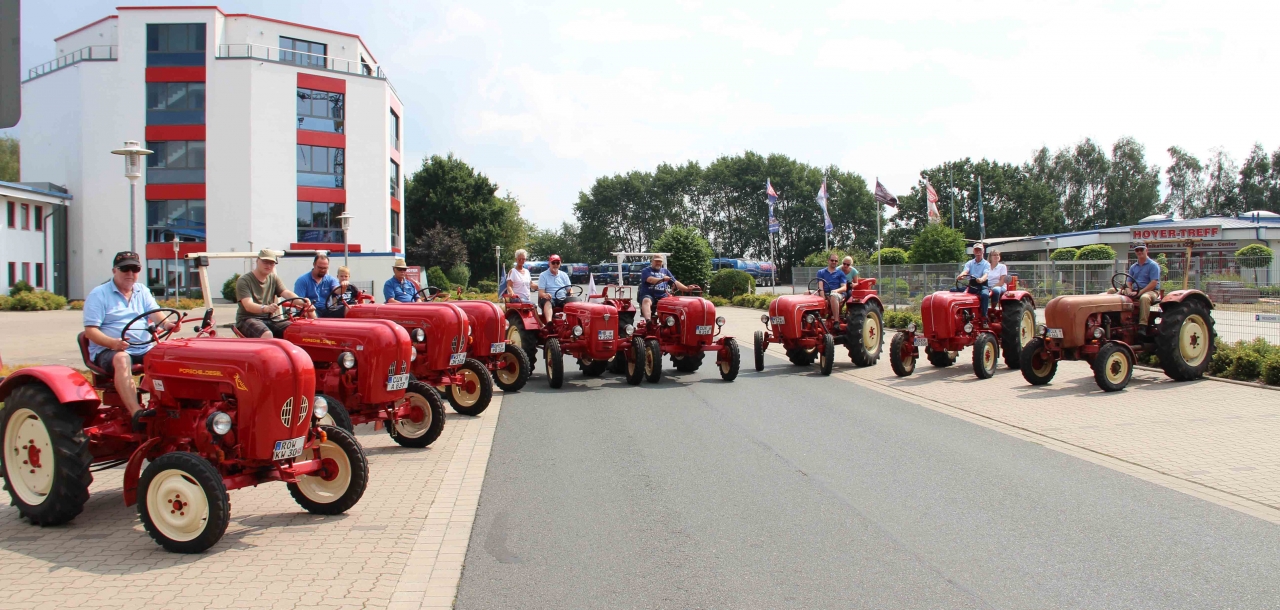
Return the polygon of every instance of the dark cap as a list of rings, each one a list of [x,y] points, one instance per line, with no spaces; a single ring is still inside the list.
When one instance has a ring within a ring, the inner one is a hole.
[[[1139,240],[1133,244],[1132,248],[1134,251],[1141,250],[1145,250],[1146,246],[1145,241]]]
[[[122,251],[115,254],[113,261],[113,268],[118,268],[123,266],[132,265],[141,267],[140,257],[136,252],[128,251]]]

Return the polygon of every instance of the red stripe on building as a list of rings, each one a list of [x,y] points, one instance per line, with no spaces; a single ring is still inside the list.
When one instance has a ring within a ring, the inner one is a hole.
[[[297,85],[300,87],[334,93],[341,93],[345,94],[346,84],[346,80],[302,73],[298,73],[297,78]]]
[[[146,68],[146,82],[206,82],[206,68],[203,66],[191,66],[189,67],[150,67]]]
[[[146,245],[145,256],[151,260],[157,260],[164,259],[173,260],[174,255],[172,242],[151,242]],[[208,251],[206,242],[179,242],[179,257],[184,257],[188,254],[202,252]]]
[[[401,212],[401,203],[396,197],[391,197],[390,200],[392,210],[397,212]]]
[[[147,184],[145,188],[145,199],[151,200],[206,199],[206,184]]]
[[[297,144],[319,146],[345,149],[345,135],[343,134],[304,130],[297,130]]]
[[[206,125],[147,125],[145,132],[147,141],[202,141],[206,139]]]
[[[328,243],[315,243],[306,242],[302,243],[290,243],[290,250],[325,250],[331,253],[341,254],[344,250],[342,244]],[[352,253],[361,253],[361,246],[358,244],[348,244],[348,250]]]
[[[303,201],[333,203],[346,203],[346,194],[344,189],[309,187],[297,186],[297,201]]]

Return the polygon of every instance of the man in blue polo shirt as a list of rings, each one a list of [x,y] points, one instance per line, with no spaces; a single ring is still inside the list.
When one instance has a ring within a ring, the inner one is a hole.
[[[543,313],[547,323],[551,323],[554,307],[563,307],[568,297],[568,286],[572,285],[568,272],[562,270],[562,261],[560,255],[552,254],[548,260],[548,268],[539,275],[537,283],[539,298],[539,306]]]
[[[1159,264],[1148,257],[1147,249],[1144,241],[1139,241],[1134,244],[1133,248],[1138,260],[1129,268],[1128,274],[1132,279],[1127,283],[1125,295],[1138,299],[1139,325],[1144,327],[1148,323],[1150,308],[1159,298],[1160,280],[1161,270]]]
[[[115,387],[131,417],[141,410],[131,369],[134,364],[141,364],[154,343],[142,343],[151,340],[147,322],[134,323],[126,339],[120,337],[126,325],[140,314],[160,308],[148,288],[137,280],[142,268],[137,253],[126,251],[117,253],[114,258],[112,280],[97,286],[86,297],[83,308],[83,323],[89,343],[89,357],[93,363],[113,377]],[[176,327],[174,322],[164,321],[164,315],[157,313],[149,317],[164,331]]]
[[[817,272],[816,276],[820,284],[820,291],[827,297],[831,315],[837,317],[841,315],[840,300],[847,290],[849,278],[843,269],[839,267],[840,259],[835,252],[828,254],[828,266]],[[852,262],[850,258],[850,268]]]
[[[679,282],[669,270],[664,267],[664,261],[662,255],[654,254],[651,259],[651,265],[643,270],[640,275],[640,286],[638,293],[643,319],[650,319],[652,313],[656,310],[655,306],[658,301],[670,295],[670,290],[672,283],[678,290],[688,290],[687,286]]]
[[[344,313],[343,309],[331,310],[327,306],[331,296],[339,286],[338,280],[327,274],[329,267],[329,259],[327,254],[316,254],[313,260],[313,269],[299,277],[295,282],[293,292],[300,297],[309,299],[314,306],[319,317],[342,317]]]
[[[957,281],[977,280],[966,287],[956,287],[951,289],[952,292],[967,292],[979,295],[980,305],[980,323],[985,325],[990,299],[990,290],[987,284],[991,268],[990,263],[984,259],[984,250],[982,244],[975,244],[973,248],[974,258],[966,262],[961,272],[957,277]]]
[[[383,293],[386,303],[399,302],[405,303],[416,302],[422,300],[418,293],[420,289],[415,283],[407,278],[407,271],[408,267],[404,259],[396,258],[393,264],[393,277],[384,282]]]

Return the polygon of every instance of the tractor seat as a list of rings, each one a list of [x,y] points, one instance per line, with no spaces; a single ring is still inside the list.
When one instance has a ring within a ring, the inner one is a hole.
[[[852,290],[858,291],[865,290],[870,290],[877,285],[877,278],[858,279],[858,282],[853,285]]]
[[[78,342],[83,362],[88,370],[96,375],[108,380],[112,378],[106,371],[93,362],[89,356],[89,339],[82,331],[78,336]],[[145,368],[139,364],[131,366],[131,371],[133,375],[141,375]]]

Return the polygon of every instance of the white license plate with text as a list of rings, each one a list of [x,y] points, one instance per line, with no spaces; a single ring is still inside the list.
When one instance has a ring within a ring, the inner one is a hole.
[[[273,457],[275,461],[297,457],[302,453],[304,446],[305,436],[292,439],[277,441],[274,446]]]
[[[706,325],[704,326],[697,326],[695,330],[695,334],[700,335],[708,335],[712,334],[713,327],[710,325]]]
[[[781,325],[785,324],[785,318],[781,316],[774,316],[770,318],[771,324],[776,325]]]
[[[599,330],[598,333],[598,340],[604,341],[605,340],[613,340],[614,336],[614,330]]]
[[[466,352],[462,352],[458,353],[455,353],[450,356],[449,365],[452,366],[457,366],[461,365],[465,362],[466,358]]]
[[[491,354],[498,354],[505,353],[506,349],[506,342],[497,342],[491,344]]]
[[[406,389],[409,379],[409,374],[405,374],[389,376],[386,388],[388,391],[392,391]]]
[[[924,347],[928,346],[928,339],[924,337],[916,337],[914,340],[914,345],[918,347]]]
[[[1048,328],[1047,331],[1047,335],[1049,338],[1062,339],[1064,336],[1063,329],[1059,328]]]

